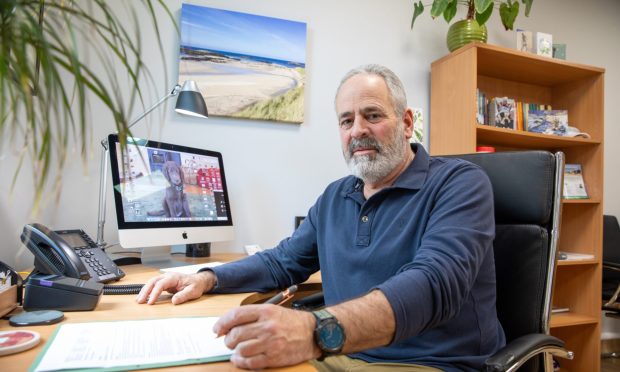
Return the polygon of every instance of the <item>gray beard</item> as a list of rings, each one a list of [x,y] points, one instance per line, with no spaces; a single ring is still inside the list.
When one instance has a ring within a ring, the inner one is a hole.
[[[386,177],[403,161],[405,152],[407,148],[403,129],[396,128],[392,136],[386,144],[382,144],[374,138],[368,137],[357,139],[353,139],[344,153],[345,160],[350,171],[353,175],[361,179],[366,183],[377,183]],[[353,150],[360,147],[370,147],[376,150],[376,154],[361,155],[353,156]]]

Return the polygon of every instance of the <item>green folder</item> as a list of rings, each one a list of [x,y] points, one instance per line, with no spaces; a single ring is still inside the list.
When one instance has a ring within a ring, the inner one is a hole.
[[[221,355],[212,355],[207,357],[184,359],[162,362],[150,362],[146,359],[144,363],[120,365],[111,367],[73,368],[68,368],[65,370],[78,371],[120,371],[159,368],[184,365],[210,363],[224,361],[229,361],[232,350],[229,353]],[[106,323],[114,324],[131,322],[152,321],[164,321],[168,320],[173,321],[179,319],[206,319],[211,317],[177,317],[167,319],[163,318],[140,320],[114,321],[91,322],[85,323],[69,323],[58,326],[46,343],[43,349],[29,368],[30,372],[34,371],[38,368],[46,354],[54,343],[63,326],[79,324]]]

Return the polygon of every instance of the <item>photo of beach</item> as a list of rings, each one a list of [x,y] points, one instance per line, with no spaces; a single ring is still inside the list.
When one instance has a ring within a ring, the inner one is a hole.
[[[298,22],[187,4],[183,4],[181,12],[181,37],[179,63],[179,83],[189,79],[196,81],[205,99],[210,115],[298,123],[302,123],[304,119],[304,103],[306,36],[306,23]]]

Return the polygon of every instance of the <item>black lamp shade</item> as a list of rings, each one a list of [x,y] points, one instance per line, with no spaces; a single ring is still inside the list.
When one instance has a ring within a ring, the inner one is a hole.
[[[206,104],[203,97],[194,81],[188,80],[184,84],[179,94],[176,102],[175,111],[181,114],[205,118],[208,118],[208,112]]]

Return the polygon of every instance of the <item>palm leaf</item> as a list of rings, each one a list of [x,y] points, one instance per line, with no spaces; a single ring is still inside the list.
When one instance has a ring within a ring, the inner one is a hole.
[[[151,21],[160,51],[161,61],[165,61],[158,17],[155,9],[162,8],[178,33],[178,27],[171,12],[162,0],[144,0],[124,2],[124,9],[114,9],[104,0],[1,0],[0,8],[0,152],[10,152],[18,157],[17,170],[13,178],[12,186],[29,158],[32,163],[32,174],[34,185],[33,213],[36,214],[45,191],[52,188],[57,196],[60,191],[60,176],[67,159],[70,143],[77,144],[82,161],[86,163],[89,146],[92,142],[92,119],[89,114],[89,103],[93,98],[104,105],[112,115],[116,131],[122,136],[128,135],[128,116],[136,103],[144,104],[144,84],[155,87],[155,82],[142,58],[142,48],[140,30],[144,28],[144,16],[138,19],[136,8],[142,7]],[[91,45],[90,53],[94,53],[104,72],[90,68],[89,57],[81,46],[86,38]],[[131,17],[134,23],[118,18],[120,14]],[[127,81],[131,89],[127,95],[120,94],[127,88]],[[51,184],[49,178],[53,173],[57,175]],[[141,26],[127,28],[125,24]]]

